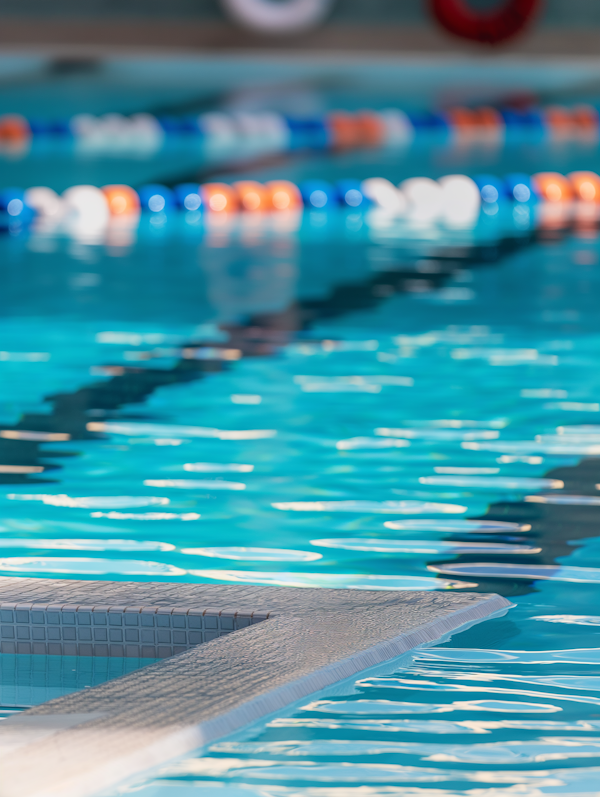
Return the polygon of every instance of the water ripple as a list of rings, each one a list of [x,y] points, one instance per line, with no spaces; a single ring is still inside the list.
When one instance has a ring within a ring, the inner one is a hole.
[[[317,718],[284,717],[273,720],[267,724],[267,728],[306,728],[326,731],[330,730],[343,731],[358,731],[376,733],[412,733],[428,735],[487,735],[499,730],[526,731],[542,731],[548,733],[578,732],[585,733],[600,731],[600,720],[580,720],[572,722],[562,722],[538,720],[439,720],[399,719],[348,719],[335,717]],[[462,703],[446,704],[453,710]],[[535,714],[540,704],[528,704],[536,707]]]
[[[513,545],[497,543],[470,543],[418,540],[394,540],[363,538],[325,539],[311,540],[311,544],[316,546],[343,550],[390,553],[410,553],[429,554],[444,553],[467,554],[479,553],[504,554],[532,554],[540,552],[541,548],[522,545]]]
[[[444,514],[460,514],[467,511],[467,507],[453,504],[436,503],[413,500],[395,500],[381,501],[359,500],[349,500],[345,501],[279,502],[271,504],[274,508],[282,510],[301,511],[368,513],[399,514],[420,514],[429,512]]]
[[[563,481],[554,479],[523,477],[481,476],[464,476],[436,475],[432,476],[419,477],[419,483],[430,485],[440,485],[489,489],[523,490],[550,489],[561,489],[565,486]]]
[[[389,529],[396,530],[422,530],[455,533],[473,532],[482,533],[513,532],[526,532],[531,530],[531,526],[527,524],[500,521],[455,519],[450,520],[442,519],[408,519],[404,520],[385,521],[384,526]]]
[[[196,462],[194,463],[185,463],[183,466],[183,470],[190,472],[252,472],[254,469],[254,465],[249,464],[229,463],[218,463]]]
[[[408,426],[420,428],[438,428],[461,429],[469,428],[492,429],[504,429],[510,422],[508,418],[498,418],[487,420],[480,420],[451,418],[451,419],[417,420],[412,420],[403,422]]]
[[[566,425],[557,427],[557,432],[559,435],[580,434],[588,436],[598,435],[600,438],[600,425],[594,424],[580,424],[578,425]]]
[[[168,498],[145,496],[101,496],[73,497],[63,494],[7,494],[8,500],[28,501],[39,501],[47,505],[72,508],[118,508],[141,507],[155,505],[166,505],[171,502]]]
[[[588,506],[600,506],[600,497],[596,496],[568,495],[533,495],[524,497],[524,501],[531,503],[554,504]]]
[[[475,467],[435,466],[433,469],[435,473],[445,475],[469,476],[484,475],[492,475],[500,472],[500,467]]]
[[[270,438],[276,436],[277,431],[270,429],[238,430],[223,430],[218,428],[144,423],[91,422],[87,424],[87,431],[127,436],[137,436],[167,438],[187,437],[198,438],[214,438],[224,440],[249,440]]]
[[[96,512],[90,513],[90,517],[99,518],[103,517],[110,519],[126,520],[145,521],[161,521],[168,520],[191,521],[200,519],[201,515],[197,513],[184,513],[180,514],[174,513],[157,513],[153,512],[143,513],[122,513],[121,512]]]
[[[600,698],[581,695],[559,694],[540,691],[498,687],[492,687],[487,684],[492,681],[511,681],[523,684],[530,684],[544,686],[551,686],[567,689],[577,689],[584,688],[592,690],[599,690],[593,683],[593,678],[579,678],[575,676],[569,676],[550,678],[513,678],[497,676],[479,679],[471,677],[475,681],[480,681],[479,685],[475,683],[462,684],[456,683],[440,683],[432,681],[397,678],[393,679],[375,678],[358,681],[356,685],[363,689],[374,688],[383,688],[401,690],[432,692],[484,692],[488,694],[497,694],[540,698],[549,699],[560,702],[572,702],[586,704],[600,705]],[[432,671],[432,675],[437,675],[444,678],[452,678],[447,672],[436,673]],[[469,680],[464,673],[460,673],[460,677]],[[587,682],[584,687],[583,681]]]
[[[56,573],[86,575],[95,575],[112,574],[155,577],[185,575],[186,571],[175,566],[156,562],[112,559],[43,557],[2,557],[0,561],[0,571],[12,573]]]
[[[30,539],[22,538],[12,539],[0,537],[0,550],[4,548],[27,548],[51,550],[110,551],[160,551],[165,552],[174,550],[175,546],[169,543],[154,541],[144,541],[112,539],[102,539],[98,540],[86,539]]]
[[[478,663],[511,664],[527,663],[534,664],[552,664],[557,662],[596,665],[600,664],[600,648],[585,648],[577,649],[529,651],[519,650],[499,650],[459,648],[434,648],[419,650],[415,656],[415,660],[423,660],[457,662],[473,664]]]
[[[381,742],[327,740],[301,741],[291,740],[271,742],[225,742],[211,745],[210,752],[234,755],[311,757],[315,758],[343,756],[409,755],[422,757],[422,760],[458,763],[505,764],[545,763],[551,761],[563,761],[575,758],[591,758],[600,757],[600,738],[581,739],[555,737],[531,741],[492,743],[461,745],[451,744],[385,741]]]
[[[229,491],[245,490],[247,486],[243,483],[226,481],[217,479],[213,480],[172,479],[148,479],[143,481],[145,486],[164,488],[187,489],[231,490]]]
[[[410,670],[414,675],[427,678],[441,678],[452,681],[462,681],[484,683],[506,682],[521,684],[548,686],[573,690],[600,691],[600,676],[590,675],[535,675],[501,674],[489,671],[470,671],[443,669],[430,669],[426,667],[414,667]],[[368,679],[359,682],[361,687],[368,687],[379,686],[396,688],[396,684],[406,684],[423,683],[403,678],[387,677]],[[435,688],[440,685],[427,681],[427,688]],[[585,650],[583,654],[585,664],[585,655]],[[472,688],[470,684],[467,688]]]
[[[391,428],[381,427],[375,429],[374,432],[377,436],[442,441],[461,441],[484,440],[496,440],[499,436],[499,432],[492,430],[470,431],[457,431],[440,429],[414,428]]]
[[[322,558],[322,554],[314,552],[269,548],[247,547],[232,547],[225,547],[183,548],[182,553],[190,555],[195,555],[216,558],[246,561],[305,562],[315,561]],[[0,547],[2,542],[0,538]]]
[[[381,385],[365,383],[355,383],[333,382],[325,381],[324,377],[321,381],[306,382],[300,385],[301,390],[306,393],[356,393],[379,394],[382,388]]]
[[[506,454],[526,455],[533,454],[540,454],[564,456],[600,456],[600,444],[590,445],[558,444],[546,444],[533,441],[514,441],[510,440],[500,441],[482,443],[474,442],[462,442],[461,447],[466,450],[496,452]]]
[[[555,445],[566,445],[568,444],[575,445],[600,443],[600,434],[591,435],[593,434],[571,434],[549,435],[540,434],[535,436],[535,441],[541,443]]]
[[[320,712],[331,714],[361,714],[386,716],[392,714],[396,715],[411,714],[444,713],[456,711],[483,711],[505,713],[555,713],[563,710],[559,707],[551,704],[531,703],[520,701],[498,700],[479,700],[457,701],[442,704],[430,703],[419,703],[383,700],[367,700],[359,699],[351,701],[317,701],[304,707],[303,711]]]
[[[234,777],[244,780],[249,779],[344,783],[380,783],[423,782],[432,783],[449,782],[531,784],[537,786],[551,786],[562,785],[554,772],[532,771],[478,771],[404,766],[395,764],[362,764],[358,763],[318,764],[311,762],[297,762],[292,765],[282,762],[256,759],[216,758],[187,759],[159,772],[159,776],[198,777]]]
[[[531,620],[542,621],[552,623],[573,625],[594,626],[600,626],[600,616],[581,615],[559,614],[554,615],[541,615],[532,617]]]
[[[355,437],[341,440],[336,443],[336,448],[340,450],[373,449],[398,448],[402,448],[410,446],[410,441],[401,439],[389,438]]]
[[[455,563],[439,565],[427,565],[430,571],[449,575],[475,577],[510,578],[559,581],[585,583],[600,583],[600,569],[565,566],[543,565],[519,565],[499,563]]]
[[[299,385],[302,392],[319,393],[350,393],[354,392],[379,393],[383,387],[411,387],[415,384],[413,378],[409,377],[390,375],[332,376],[318,375],[314,376],[302,375],[294,376],[294,382]]]

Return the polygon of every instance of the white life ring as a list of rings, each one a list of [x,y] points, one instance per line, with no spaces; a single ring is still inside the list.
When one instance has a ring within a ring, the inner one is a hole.
[[[234,20],[245,27],[259,32],[276,35],[303,32],[318,25],[328,14],[335,0],[221,0],[221,4],[228,15]]]

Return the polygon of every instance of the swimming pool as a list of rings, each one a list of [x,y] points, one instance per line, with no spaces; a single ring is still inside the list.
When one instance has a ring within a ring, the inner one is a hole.
[[[595,624],[595,508],[584,503],[597,495],[595,461],[582,459],[576,447],[590,445],[589,429],[567,437],[568,426],[594,423],[598,409],[588,369],[597,345],[592,299],[598,246],[591,239],[536,245],[488,269],[471,269],[445,288],[468,287],[469,294],[418,293],[389,296],[375,309],[311,328],[311,339],[344,340],[336,346],[317,342],[296,344],[265,371],[260,360],[243,360],[236,368],[244,388],[229,372],[223,375],[226,387],[205,406],[212,425],[221,426],[217,407],[233,395],[262,396],[261,404],[243,404],[242,428],[277,428],[278,435],[267,442],[238,444],[233,462],[256,465],[253,473],[234,477],[248,488],[226,493],[230,513],[237,504],[240,519],[201,513],[202,547],[258,546],[282,548],[278,565],[250,561],[253,552],[231,551],[232,560],[204,559],[200,579],[224,577],[261,583],[361,586],[356,576],[387,576],[384,587],[402,586],[399,576],[421,578],[441,562],[494,562],[510,566],[494,580],[471,574],[467,580],[509,596],[517,605],[506,618],[487,622],[418,657],[412,666],[387,677],[360,680],[351,697],[325,696],[291,716],[273,720],[263,729],[162,770],[149,783],[130,787],[148,794],[180,794],[199,787],[216,794],[330,794],[461,793],[508,794],[517,786],[525,793],[594,793],[597,746]],[[367,511],[337,512],[344,500],[416,500],[466,506],[464,514],[391,516]],[[275,452],[284,435],[287,465],[277,458],[261,517],[247,513],[245,499],[263,467],[245,451],[268,446]],[[511,579],[511,565],[556,563],[561,567],[550,581]],[[516,545],[520,553],[483,548],[470,555],[434,554],[440,542]],[[378,449],[375,428],[397,425],[399,413],[409,447]],[[481,517],[521,525],[492,534],[455,526],[451,535],[452,521]],[[320,511],[272,510],[271,503],[332,501]],[[581,496],[572,507],[522,500],[544,494],[549,502],[564,492]],[[383,374],[414,378],[413,387],[381,384]],[[324,556],[300,566],[285,549]],[[565,482],[562,490],[525,481],[544,477]],[[335,382],[331,376],[363,375],[363,381]],[[283,417],[306,419],[286,432]],[[170,457],[188,443],[165,447]],[[286,413],[282,417],[272,397],[275,392]],[[227,443],[209,443],[216,454]],[[213,536],[203,524],[216,524]],[[512,477],[513,486],[497,480]],[[401,318],[401,340],[395,335]]]
[[[31,471],[2,474],[0,574],[82,579],[147,580],[390,589],[464,589],[501,592],[517,605],[505,618],[489,621],[418,657],[392,674],[359,680],[354,695],[323,695],[302,709],[122,788],[153,795],[206,794],[316,795],[594,794],[598,735],[594,599],[600,574],[597,539],[599,395],[594,368],[600,337],[596,300],[600,248],[592,232],[521,236],[504,247],[485,226],[450,234],[375,228],[360,214],[310,213],[297,231],[283,233],[249,225],[230,228],[177,223],[140,231],[137,241],[89,245],[62,239],[2,238],[3,308],[1,325],[2,429],[14,434],[0,437],[0,454]],[[406,175],[403,166],[372,153],[297,162],[284,176],[366,176],[376,163],[396,180]],[[594,167],[592,158],[579,152],[565,156],[559,168]],[[272,166],[252,173],[264,180],[276,171]],[[425,152],[430,174],[440,166]]]

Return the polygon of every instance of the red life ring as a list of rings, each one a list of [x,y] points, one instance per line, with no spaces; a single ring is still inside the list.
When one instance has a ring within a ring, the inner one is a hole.
[[[540,0],[507,0],[500,9],[489,12],[478,12],[472,9],[465,0],[430,0],[431,9],[438,22],[448,31],[463,38],[490,44],[495,44],[513,37],[532,19],[540,4]]]

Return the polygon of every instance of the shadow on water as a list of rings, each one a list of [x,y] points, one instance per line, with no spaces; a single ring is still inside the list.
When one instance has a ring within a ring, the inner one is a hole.
[[[555,565],[558,559],[573,554],[572,541],[598,537],[598,506],[555,505],[551,504],[536,504],[521,502],[492,504],[482,519],[529,524],[532,530],[527,534],[527,541],[541,546],[541,553],[528,556],[527,563],[531,565]],[[546,473],[547,478],[563,480],[566,494],[598,497],[596,484],[600,483],[600,458],[585,458],[576,466],[555,468]],[[474,591],[485,592],[497,592],[506,596],[516,596],[534,591],[534,580],[513,579],[503,574],[502,578],[485,577]],[[508,555],[504,556],[495,554],[493,563],[522,565],[522,557]],[[481,555],[461,555],[452,558],[451,565],[481,561]],[[458,580],[471,580],[472,576],[452,575]],[[438,567],[444,566],[438,559],[434,564]],[[486,535],[486,539],[493,540],[493,535]]]

